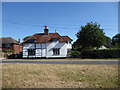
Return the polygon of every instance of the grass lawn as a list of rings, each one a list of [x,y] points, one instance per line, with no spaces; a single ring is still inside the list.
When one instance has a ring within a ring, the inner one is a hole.
[[[56,64],[39,64],[15,63],[2,63],[2,82],[3,88],[117,88],[118,86],[118,65],[66,65],[60,64],[62,65]]]

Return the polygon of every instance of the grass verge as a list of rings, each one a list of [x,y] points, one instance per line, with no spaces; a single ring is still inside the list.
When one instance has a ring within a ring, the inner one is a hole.
[[[2,84],[3,88],[117,88],[118,86],[118,66],[116,65],[68,65],[48,64],[38,64],[12,63],[2,63],[2,79],[3,77]]]

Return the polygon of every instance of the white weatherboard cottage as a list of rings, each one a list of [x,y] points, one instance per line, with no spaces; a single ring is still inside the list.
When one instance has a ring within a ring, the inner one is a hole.
[[[23,58],[64,58],[68,56],[68,54],[70,51],[72,47],[71,41],[73,40],[67,36],[60,36],[57,32],[53,33],[49,33],[49,30],[47,26],[45,26],[44,33],[41,33],[35,34],[26,40],[22,43],[23,47]]]

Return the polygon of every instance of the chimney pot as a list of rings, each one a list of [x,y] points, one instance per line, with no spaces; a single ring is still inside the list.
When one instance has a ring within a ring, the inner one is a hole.
[[[46,30],[47,28],[48,30],[48,26],[44,26]]]
[[[48,26],[43,26],[45,27],[44,30],[45,35],[49,35],[49,31]]]
[[[18,39],[18,43],[20,43],[20,39]]]
[[[57,33],[57,30],[55,30],[55,33]]]

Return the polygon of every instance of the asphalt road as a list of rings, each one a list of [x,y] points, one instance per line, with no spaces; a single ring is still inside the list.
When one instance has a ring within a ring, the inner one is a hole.
[[[4,60],[0,61],[0,63],[32,63],[45,64],[109,64],[107,65],[112,64],[120,64],[120,62],[117,60],[18,60],[20,59],[16,60],[17,59],[13,60]]]

